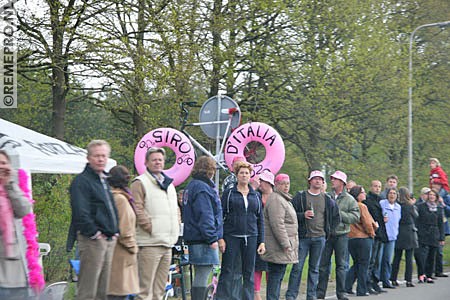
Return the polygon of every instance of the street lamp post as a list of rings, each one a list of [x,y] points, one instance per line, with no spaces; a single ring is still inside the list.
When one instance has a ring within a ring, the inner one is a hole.
[[[421,25],[414,29],[410,36],[409,45],[409,91],[408,96],[409,94],[408,109],[408,152],[409,168],[408,177],[409,189],[412,194],[413,190],[413,154],[412,121],[412,72],[412,50],[413,40],[416,32],[420,29],[428,27],[442,27],[450,25],[450,20],[445,22],[433,23]]]

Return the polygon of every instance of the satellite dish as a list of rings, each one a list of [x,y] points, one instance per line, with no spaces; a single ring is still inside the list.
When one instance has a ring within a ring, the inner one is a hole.
[[[209,123],[217,121],[228,121],[231,114],[231,122],[229,131],[228,136],[231,132],[231,129],[235,129],[240,125],[241,113],[238,105],[232,98],[222,95],[214,96],[208,99],[202,106],[200,110],[199,117],[200,123]],[[221,123],[219,124],[206,124],[200,125],[201,128],[206,135],[211,138],[217,138],[217,129],[220,125],[219,135],[223,138],[227,127],[227,123]]]

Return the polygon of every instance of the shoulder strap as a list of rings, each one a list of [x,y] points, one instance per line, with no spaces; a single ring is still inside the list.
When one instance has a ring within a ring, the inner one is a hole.
[[[229,202],[231,193],[231,189],[229,189],[227,199],[227,213],[228,215],[230,211],[230,207]]]
[[[306,210],[304,206],[305,204],[306,206],[306,191],[301,191],[300,194],[300,203],[303,210],[304,211]]]
[[[256,194],[255,192],[258,204],[258,214],[260,214],[261,210],[262,203],[262,199],[260,199],[259,195],[260,194],[256,192]]]

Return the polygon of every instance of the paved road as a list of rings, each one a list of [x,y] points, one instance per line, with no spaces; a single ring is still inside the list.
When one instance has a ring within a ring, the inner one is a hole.
[[[445,300],[450,299],[450,277],[443,278],[436,279],[434,284],[429,284],[425,283],[421,284],[416,284],[417,281],[414,281],[415,287],[411,288],[406,288],[405,282],[400,282],[400,286],[395,289],[385,289],[389,292],[377,295],[362,297],[357,297],[351,294],[349,297],[350,300],[400,300],[404,299],[411,300],[435,300],[433,299]],[[336,296],[329,296],[325,299],[336,299]],[[445,273],[449,275],[450,273]]]

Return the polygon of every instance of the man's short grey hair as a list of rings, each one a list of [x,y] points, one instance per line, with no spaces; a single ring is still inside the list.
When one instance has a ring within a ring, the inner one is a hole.
[[[166,157],[166,153],[164,149],[162,148],[156,147],[152,147],[148,149],[145,156],[145,160],[147,161],[149,160],[149,156],[153,153],[161,153],[164,157],[164,158]]]
[[[87,153],[88,157],[91,153],[93,148],[99,146],[101,146],[106,145],[110,153],[111,149],[111,148],[108,142],[104,140],[93,140],[87,145],[87,149],[88,155]]]

